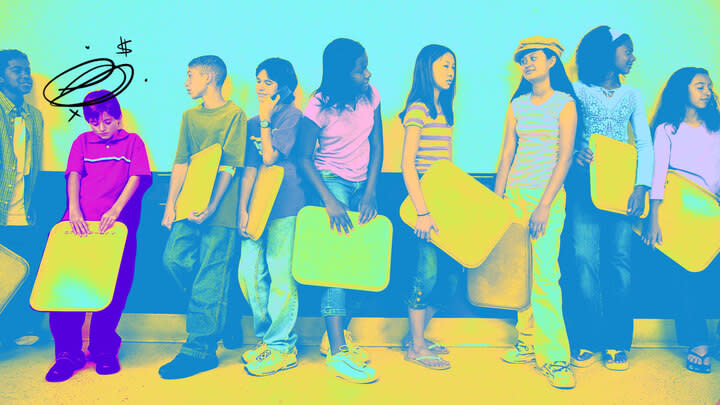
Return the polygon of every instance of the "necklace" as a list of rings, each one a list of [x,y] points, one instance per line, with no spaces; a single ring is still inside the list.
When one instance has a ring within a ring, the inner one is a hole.
[[[609,98],[613,97],[614,93],[615,93],[616,89],[609,90],[602,87],[600,87],[601,90],[605,96]]]

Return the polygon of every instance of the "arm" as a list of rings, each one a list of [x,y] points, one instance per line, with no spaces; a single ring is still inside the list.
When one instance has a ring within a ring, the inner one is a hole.
[[[247,237],[249,236],[245,233],[247,227],[248,219],[248,205],[250,197],[257,175],[257,168],[253,166],[246,166],[244,170],[241,186],[238,208],[238,219],[239,221],[238,226],[239,232],[242,236]]]
[[[407,125],[405,132],[405,140],[403,148],[402,159],[401,165],[403,178],[410,197],[418,214],[415,230],[415,235],[421,239],[430,240],[430,230],[434,229],[437,233],[439,230],[433,219],[428,211],[421,188],[419,178],[415,164],[416,155],[419,147],[421,127],[413,125]]]
[[[346,212],[347,207],[335,198],[323,181],[319,173],[314,166],[312,159],[318,137],[321,130],[310,118],[303,117],[300,124],[299,139],[298,137],[299,166],[302,173],[319,194],[325,205],[329,217],[331,229],[336,228],[339,233],[342,229],[347,235],[353,227],[351,222]]]
[[[168,196],[166,204],[165,211],[161,225],[169,229],[170,229],[176,215],[175,210],[175,205],[179,194],[186,177],[188,169],[188,163],[178,164],[177,163],[173,165],[170,182]]]
[[[658,220],[658,211],[664,197],[665,182],[669,166],[671,149],[671,142],[666,130],[665,125],[659,125],[655,131],[654,152],[654,167],[652,181],[652,188],[650,194],[650,211],[643,230],[642,238],[645,243],[653,248],[658,244],[662,244],[662,235]]]
[[[79,203],[80,175],[77,171],[71,171],[68,176],[68,184],[67,188],[69,207],[68,206],[69,220],[73,233],[82,237],[83,237],[89,234],[89,228],[84,219]]]
[[[359,203],[360,216],[359,221],[361,225],[370,221],[377,215],[376,192],[377,180],[379,176],[383,158],[383,133],[381,113],[381,107],[379,103],[374,112],[374,123],[373,128],[369,136],[370,150],[370,154],[368,170],[368,176],[365,193]]]
[[[137,189],[140,183],[140,177],[135,175],[129,178],[123,190],[118,198],[110,209],[104,213],[101,219],[99,227],[99,232],[103,234],[112,227],[118,217],[129,200],[133,195]]]
[[[636,184],[633,192],[628,201],[628,214],[634,216],[640,216],[644,210],[645,206],[645,196],[651,185],[653,173],[653,147],[647,118],[644,110],[644,106],[639,92],[636,92],[636,104],[630,120],[634,135],[637,152],[637,165]]]
[[[496,177],[494,192],[502,198],[504,198],[506,185],[509,172],[514,159],[517,145],[517,136],[515,130],[516,120],[510,103],[506,114],[505,131],[500,160],[498,166]]]
[[[577,122],[577,113],[574,101],[569,101],[563,108],[560,114],[559,123],[559,148],[558,161],[554,168],[550,178],[537,207],[533,212],[530,218],[529,228],[531,236],[534,239],[544,235],[551,205],[563,184],[572,160]]]
[[[262,159],[264,164],[269,166],[275,163],[279,156],[279,152],[272,147],[271,130],[270,125],[266,128],[261,127],[260,131],[261,137]],[[272,111],[279,99],[276,95],[272,97],[265,97],[259,104],[259,117],[261,121],[270,121]]]

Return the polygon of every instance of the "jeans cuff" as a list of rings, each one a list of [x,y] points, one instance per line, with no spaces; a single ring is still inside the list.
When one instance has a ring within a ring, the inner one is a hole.
[[[325,309],[321,309],[321,316],[325,317],[332,316],[345,316],[347,315],[347,311],[346,309],[336,308],[323,308]]]

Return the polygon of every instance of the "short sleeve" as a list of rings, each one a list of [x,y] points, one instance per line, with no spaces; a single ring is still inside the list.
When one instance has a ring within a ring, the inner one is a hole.
[[[143,141],[137,134],[133,134],[135,139],[134,140],[133,146],[129,171],[129,176],[147,176],[151,175],[146,147]]]
[[[65,173],[66,178],[73,171],[78,173],[82,176],[86,175],[84,164],[84,134],[82,134],[76,138],[71,147],[68,159],[67,167]]]
[[[243,166],[245,154],[247,137],[247,118],[244,112],[238,108],[238,112],[234,115],[228,128],[228,133],[222,149],[223,149],[220,165],[239,167]]]
[[[283,155],[285,158],[289,157],[291,151],[295,143],[298,129],[298,124],[302,114],[299,110],[289,105],[278,118],[278,123],[273,123],[273,127],[271,131],[271,139],[273,148]]]
[[[410,126],[416,126],[422,128],[424,127],[426,122],[430,120],[427,107],[422,103],[417,102],[410,105],[407,110],[403,122],[403,126],[406,128]]]
[[[304,116],[314,122],[319,128],[323,128],[327,125],[326,121],[325,113],[322,111],[321,104],[320,94],[315,94],[308,103],[304,112]]]
[[[178,142],[174,163],[175,164],[184,164],[189,163],[190,152],[188,143],[189,139],[189,133],[187,112],[185,112],[182,119]]]

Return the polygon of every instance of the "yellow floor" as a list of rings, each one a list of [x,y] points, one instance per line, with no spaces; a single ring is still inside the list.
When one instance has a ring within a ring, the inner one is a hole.
[[[684,369],[684,351],[680,349],[649,348],[632,350],[630,355],[631,369],[625,372],[613,372],[605,369],[599,362],[586,369],[575,369],[578,382],[576,389],[565,391],[554,389],[529,365],[509,365],[500,361],[499,357],[506,347],[451,347],[451,354],[445,357],[453,364],[449,371],[432,371],[404,361],[402,351],[396,347],[369,347],[369,352],[380,379],[376,384],[354,385],[329,376],[316,346],[300,346],[299,367],[268,377],[252,377],[245,373],[240,362],[241,349],[231,350],[219,349],[220,367],[184,380],[166,381],[159,378],[157,368],[175,356],[180,346],[176,343],[124,343],[120,358],[123,368],[120,373],[110,376],[97,376],[91,363],[66,382],[50,384],[44,381],[44,375],[51,364],[52,350],[51,346],[23,348],[0,356],[0,404],[314,404],[554,404],[716,404],[720,398],[720,362],[713,360],[716,371],[709,375],[694,374]]]

